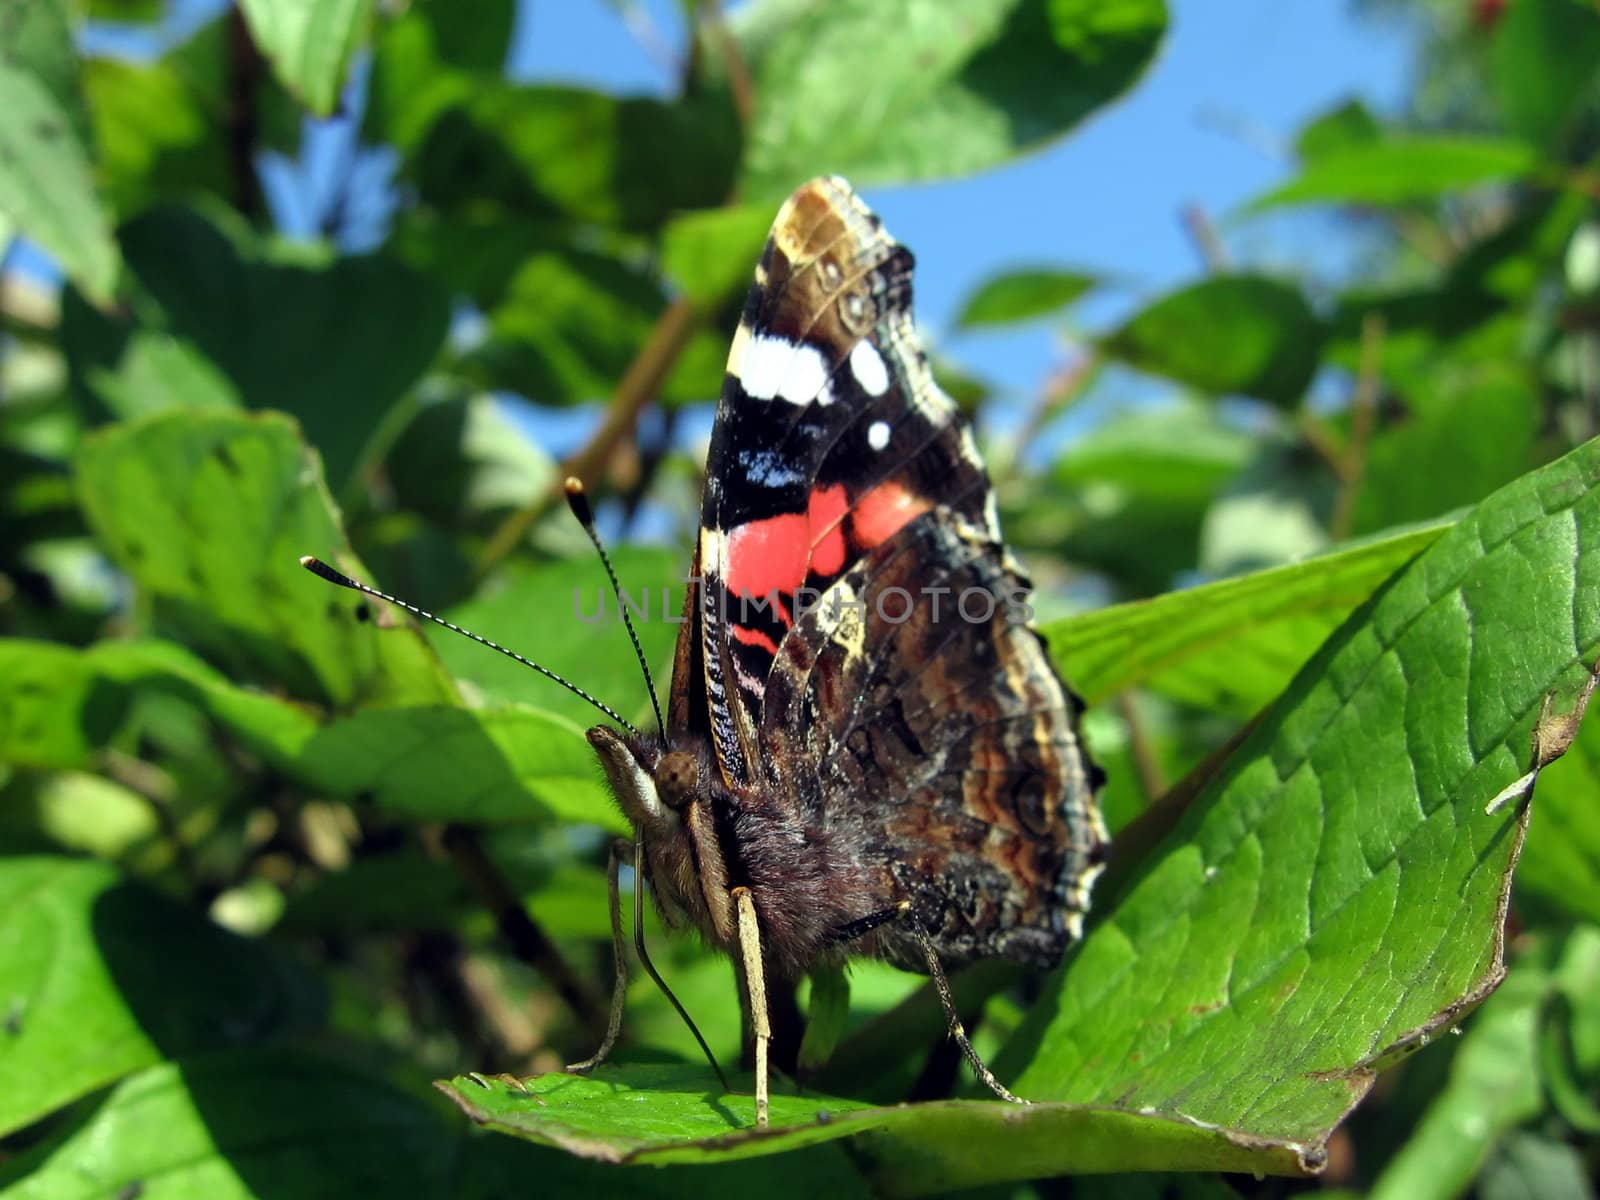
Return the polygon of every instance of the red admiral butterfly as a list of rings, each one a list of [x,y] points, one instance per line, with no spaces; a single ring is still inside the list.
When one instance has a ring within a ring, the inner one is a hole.
[[[910,318],[912,258],[840,178],[808,182],[782,206],[770,233],[734,339],[709,451],[699,537],[674,665],[669,712],[659,735],[597,726],[588,732],[615,795],[636,830],[632,859],[669,923],[690,923],[735,957],[745,981],[755,1033],[757,1124],[768,1123],[766,973],[794,980],[817,963],[865,954],[934,977],[955,1038],[974,1069],[999,1096],[1014,1101],[973,1052],[955,1012],[943,972],[988,956],[1048,969],[1077,937],[1108,842],[1094,801],[1101,774],[1085,754],[1076,726],[1081,703],[1059,682],[1040,637],[1026,624],[1029,583],[1001,540],[994,495],[967,424],[933,379]],[[610,874],[619,971],[609,1036],[583,1071],[603,1061],[619,1028],[623,981],[614,855]],[[588,517],[580,488],[569,487],[576,511]]]

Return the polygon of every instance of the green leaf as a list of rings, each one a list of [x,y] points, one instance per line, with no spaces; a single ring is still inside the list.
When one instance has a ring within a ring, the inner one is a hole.
[[[307,983],[264,946],[231,935],[147,888],[123,881],[114,867],[94,861],[43,856],[0,857],[0,995],[6,1008],[6,1035],[0,1039],[0,1134],[13,1131],[74,1099],[166,1057],[262,1039],[319,1020],[321,1003]]]
[[[121,230],[123,250],[140,286],[139,322],[119,322],[69,307],[63,334],[76,372],[95,366],[127,375],[131,368],[120,361],[138,343],[136,333],[151,326],[181,338],[204,354],[232,384],[243,403],[252,408],[281,410],[295,415],[324,458],[329,479],[343,487],[381,423],[435,357],[448,327],[448,300],[423,277],[379,254],[333,259],[324,251],[259,240],[229,215],[215,222],[194,211],[168,208],[139,217]],[[162,396],[123,396],[120,403],[150,409],[169,402]],[[160,376],[134,376],[158,384]]]
[[[491,338],[470,359],[470,368],[485,387],[512,389],[540,404],[565,405],[607,398],[645,341],[667,302],[658,284],[648,273],[621,259],[586,251],[536,253],[524,261],[508,286],[504,299],[490,314]],[[720,392],[726,361],[725,339],[702,330],[692,338],[663,383],[661,399],[667,403],[713,400]]]
[[[177,646],[153,641],[102,642],[84,651],[39,641],[0,640],[0,755],[13,764],[56,768],[89,765],[93,751],[109,742],[124,722],[134,689],[177,696],[190,702],[289,777],[323,793],[378,805],[393,815],[438,821],[533,822],[552,817],[629,832],[596,771],[593,754],[578,725],[560,716],[516,704],[476,710],[447,707],[368,708],[323,726],[306,710],[275,697],[236,686]]]
[[[687,212],[672,218],[663,229],[661,249],[663,271],[684,293],[702,304],[715,304],[749,285],[773,216],[771,206],[765,203]]]
[[[0,638],[0,759],[18,765],[58,769],[91,764],[92,752],[109,743],[125,721],[135,688],[181,697],[201,708],[251,748],[277,765],[289,767],[318,726],[309,712],[278,698],[238,687],[178,646],[153,640],[100,642],[82,649],[41,641]]]
[[[1252,395],[1286,407],[1298,403],[1318,365],[1324,329],[1297,288],[1264,276],[1238,275],[1214,277],[1163,296],[1102,341],[1103,350],[1141,369],[1167,377],[1215,395],[1238,394]]]
[[[1370,1193],[1372,1200],[1449,1200],[1464,1193],[1494,1149],[1497,1139],[1542,1111],[1537,1042],[1539,1014],[1552,988],[1549,954],[1521,956],[1502,988],[1467,1022],[1462,1043],[1453,1060],[1447,1084],[1431,1100],[1414,1133],[1387,1164]],[[1473,1136],[1461,1136],[1470,1127]]]
[[[292,421],[279,415],[175,411],[86,437],[77,459],[78,490],[86,515],[106,553],[137,583],[155,624],[239,677],[280,683],[296,695],[334,704],[438,702],[451,692],[423,638],[407,623],[313,577],[298,565],[304,553],[339,561],[354,569],[314,455],[305,448]]]
[[[799,1069],[804,1073],[815,1071],[827,1063],[837,1046],[846,1026],[849,1014],[850,982],[842,964],[815,967],[810,974],[811,988],[805,1031],[799,1051]]]
[[[255,116],[260,147],[293,156],[298,151],[303,111],[267,71],[258,73],[253,87],[232,69],[233,18],[226,14],[201,26],[185,41],[154,62],[131,62],[109,57],[90,58],[83,64],[82,79],[98,151],[97,172],[112,210],[126,219],[165,201],[188,200],[203,192],[247,206],[256,202],[235,168],[229,123],[218,116],[244,104]]]
[[[391,448],[384,462],[385,476],[400,509],[410,510],[451,530],[473,527],[490,517],[523,507],[550,489],[556,466],[549,456],[506,416],[502,404],[486,394],[438,399],[421,407]]]
[[[32,3],[7,6],[0,14],[0,65],[8,65],[31,75],[44,86],[59,109],[71,119],[75,139],[87,149],[93,142],[79,82],[79,64],[74,41],[78,15],[65,0],[36,0]]]
[[[1043,630],[1062,673],[1092,706],[1132,687],[1145,687],[1198,707],[1248,717],[1277,695],[1322,642],[1394,572],[1439,538],[1449,526],[1440,524],[1332,552],[1303,562],[1094,611],[1049,624]]]
[[[110,301],[120,262],[109,222],[94,185],[88,147],[74,128],[74,118],[44,82],[28,70],[0,56],[0,211],[25,235],[39,244],[92,299],[101,304]]]
[[[1251,210],[1310,203],[1386,205],[1434,199],[1448,193],[1489,183],[1513,181],[1531,174],[1539,162],[1533,149],[1521,142],[1460,135],[1417,135],[1354,143],[1321,155],[1305,164],[1299,176],[1251,203]]]
[[[374,0],[241,0],[241,9],[249,24],[252,39],[272,64],[282,83],[320,117],[333,115],[354,53],[366,37]]]
[[[1518,876],[1518,909],[1528,915],[1551,914],[1600,923],[1600,826],[1594,815],[1600,808],[1600,722],[1585,722],[1566,757],[1541,774],[1538,786],[1538,812],[1531,826]]]
[[[119,688],[107,685],[74,649],[52,643],[0,639],[0,760],[16,766],[69,767],[87,763],[92,750],[108,742],[127,717],[127,695]]]
[[[1218,493],[1247,462],[1252,443],[1244,433],[1219,419],[1213,406],[1188,404],[1119,415],[1072,444],[1053,472],[1053,488],[1031,498],[1006,525],[1019,543],[1049,546],[1081,565],[1103,570],[1126,588],[1156,593],[1169,586],[1174,575],[1195,565],[1203,520]]]
[[[1360,100],[1351,99],[1340,103],[1305,124],[1298,133],[1295,144],[1296,155],[1303,161],[1310,161],[1347,148],[1361,146],[1379,140],[1383,128]]]
[[[752,197],[779,197],[806,178],[821,173],[842,173],[861,185],[953,176],[990,168],[1061,135],[1134,84],[1152,59],[1168,22],[1163,0],[983,0],[952,7],[913,0],[850,0],[821,7],[798,0],[770,0],[740,8],[728,17],[754,78],[757,101],[747,136],[742,192]]]
[[[1014,1090],[1029,1098],[1121,1106],[1234,1130],[1317,1162],[1328,1134],[1383,1070],[1476,1007],[1500,981],[1504,907],[1525,817],[1484,806],[1527,769],[1531,733],[1549,692],[1576,693],[1600,648],[1600,555],[1588,533],[1600,523],[1600,442],[1592,442],[1491,496],[1398,574],[1329,639],[1150,856],[1139,880],[1103,918],[996,1065],[1002,1078],[1022,1066]]]
[[[79,1126],[0,1165],[0,1188],[9,1200],[101,1200],[139,1195],[245,1200],[267,1197],[403,1196],[411,1200],[498,1200],[527,1192],[531,1181],[549,1195],[625,1194],[661,1200],[689,1200],[709,1194],[795,1200],[820,1194],[862,1200],[869,1195],[846,1156],[831,1147],[784,1157],[781,1166],[741,1162],[709,1168],[664,1168],[630,1173],[503,1138],[484,1138],[443,1117],[441,1106],[363,1066],[301,1050],[271,1049],[211,1055],[152,1068],[121,1083]]]
[[[297,769],[316,785],[337,795],[369,798],[387,812],[419,820],[481,823],[531,821],[552,816],[562,820],[597,825],[621,834],[631,831],[599,775],[591,749],[578,726],[562,718],[519,705],[472,711],[444,707],[367,709],[329,725],[306,745]]]
[[[238,390],[208,358],[186,339],[175,338],[165,333],[140,329],[133,331],[115,368],[89,368],[85,381],[117,419],[130,419],[172,409],[240,408]]]
[[[450,609],[445,615],[457,624],[517,649],[643,724],[652,713],[642,675],[600,560],[594,554],[535,566],[515,565],[501,572],[469,600]],[[648,661],[664,684],[680,629],[685,587],[686,555],[675,551],[622,546],[610,553]],[[515,662],[437,628],[429,634],[441,659],[456,678],[468,680],[495,699],[522,701],[582,723],[592,723],[598,714],[587,702]]]
[[[1490,84],[1508,127],[1534,145],[1558,152],[1575,127],[1584,107],[1595,99],[1595,80],[1600,68],[1600,15],[1584,0],[1537,0],[1508,6],[1495,27],[1491,51]]]
[[[1593,1194],[1592,1172],[1585,1155],[1559,1138],[1523,1129],[1508,1136],[1499,1153],[1486,1167],[1480,1179],[1477,1194],[1483,1200],[1545,1200],[1556,1196],[1582,1200]]]
[[[621,98],[588,89],[550,85],[512,85],[493,79],[477,81],[463,97],[440,96],[437,111],[410,120],[432,120],[408,164],[425,204],[456,211],[491,201],[524,217],[556,217],[632,230],[655,230],[674,212],[720,205],[730,193],[738,152],[738,123],[724,94],[692,95],[671,103],[649,98]]]
[[[432,1106],[372,1073],[341,1062],[281,1048],[217,1054],[152,1067],[120,1083],[82,1125],[0,1167],[0,1186],[9,1200],[89,1200],[142,1195],[203,1196],[210,1200],[251,1200],[274,1195],[326,1196],[395,1194],[423,1198],[460,1196],[453,1186],[463,1147]]]
[[[441,63],[468,70],[499,72],[504,65],[517,19],[517,0],[417,0],[407,10],[427,20],[432,38],[433,50]]]
[[[552,1073],[525,1081],[526,1091],[499,1081],[459,1077],[436,1085],[470,1117],[489,1128],[602,1161],[635,1164],[707,1164],[791,1151],[850,1138],[852,1155],[878,1186],[901,1196],[936,1194],[996,1181],[1044,1175],[1126,1169],[1132,1158],[1127,1139],[1136,1129],[1144,1137],[1142,1165],[1150,1169],[1194,1167],[1217,1170],[1294,1170],[1292,1156],[1281,1150],[1251,1148],[1195,1124],[1120,1111],[1053,1104],[1036,1105],[1023,1112],[992,1102],[950,1101],[876,1108],[828,1096],[773,1094],[770,1131],[755,1131],[751,1095],[718,1096],[715,1082],[701,1067],[641,1066],[600,1068],[591,1078]]]
[[[1421,390],[1406,389],[1412,412],[1372,436],[1355,504],[1354,530],[1364,533],[1403,523],[1432,518],[1478,500],[1525,471],[1534,459],[1542,407],[1535,383],[1522,365],[1510,357],[1476,361],[1458,344],[1449,354],[1439,355]]]
[[[1050,315],[1069,305],[1093,288],[1099,281],[1097,277],[1083,273],[1040,268],[1005,272],[989,278],[968,299],[956,321],[958,328],[1014,323]]]

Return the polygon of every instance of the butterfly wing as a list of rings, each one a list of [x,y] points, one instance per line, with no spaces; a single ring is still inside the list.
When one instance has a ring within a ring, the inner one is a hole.
[[[697,686],[724,785],[749,809],[767,808],[786,833],[748,837],[746,870],[754,887],[772,880],[764,911],[798,961],[876,907],[906,903],[949,963],[995,954],[1029,962],[1053,962],[1074,932],[1105,842],[1093,801],[1095,774],[1076,735],[1076,702],[1059,683],[1037,636],[1026,626],[1026,583],[1001,542],[994,497],[968,426],[933,380],[911,324],[911,257],[840,179],[818,179],[794,192],[775,220],[733,344],[708,458],[695,604],[698,646],[679,656],[689,687]],[[901,925],[872,932],[873,948],[914,967],[921,960]],[[794,856],[817,858],[809,875],[795,870]],[[820,881],[812,891],[794,885],[797,875]]]
[[[937,502],[998,534],[989,492],[970,434],[933,382],[910,334],[911,254],[891,239],[841,179],[818,179],[796,191],[781,209],[769,235],[732,348],[708,457],[700,547],[699,631],[711,729],[726,782],[735,788],[753,783],[758,715],[776,647],[794,625],[793,597],[824,592],[857,558]]]

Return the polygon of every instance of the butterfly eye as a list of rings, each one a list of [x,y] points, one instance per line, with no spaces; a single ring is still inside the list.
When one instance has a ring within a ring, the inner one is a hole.
[[[863,336],[870,331],[872,316],[872,307],[866,295],[862,291],[856,290],[847,293],[842,296],[839,303],[839,311],[842,322],[849,331],[858,336]]]
[[[694,799],[698,788],[698,766],[694,757],[685,751],[673,751],[663,756],[655,772],[658,793],[662,801],[674,810],[681,809]]]

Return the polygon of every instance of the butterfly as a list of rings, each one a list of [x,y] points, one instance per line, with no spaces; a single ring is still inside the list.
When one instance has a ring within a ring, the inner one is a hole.
[[[757,1124],[768,1118],[766,974],[794,980],[818,963],[866,954],[935,977],[956,1039],[985,1083],[1012,1100],[973,1052],[950,1003],[944,972],[991,956],[1048,969],[1078,937],[1108,842],[1094,799],[1101,779],[1077,731],[1081,704],[1057,677],[1040,636],[1027,624],[1029,583],[1002,540],[994,494],[968,424],[936,383],[913,329],[910,256],[841,178],[817,178],[791,194],[771,227],[732,345],[708,453],[700,524],[663,733],[622,733],[603,725],[588,731],[612,790],[635,829],[638,864],[667,920],[697,927],[742,965],[756,1035]]]
[[[702,509],[665,716],[655,733],[639,731],[580,688],[516,654],[306,557],[301,563],[326,579],[400,605],[533,667],[582,696],[614,721],[586,733],[635,838],[614,848],[608,873],[616,970],[609,1028],[596,1055],[567,1069],[584,1073],[605,1061],[619,1033],[626,980],[618,889],[619,865],[630,860],[669,925],[691,925],[735,958],[755,1033],[756,1125],[767,1126],[770,1106],[768,976],[794,981],[812,968],[866,955],[933,977],[953,1036],[975,1072],[1000,1098],[1017,1101],[974,1052],[954,1007],[945,972],[988,957],[1050,969],[1077,938],[1109,845],[1095,799],[1103,779],[1079,736],[1080,702],[1058,678],[1041,637],[1029,624],[1029,581],[1001,538],[996,500],[969,425],[935,381],[912,322],[912,258],[841,178],[805,183],[784,202],[771,228],[734,337],[708,451]],[[568,480],[568,497],[611,572],[578,481]],[[637,885],[633,941],[641,963],[695,1029],[644,953]]]

